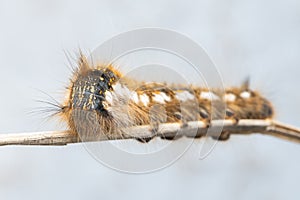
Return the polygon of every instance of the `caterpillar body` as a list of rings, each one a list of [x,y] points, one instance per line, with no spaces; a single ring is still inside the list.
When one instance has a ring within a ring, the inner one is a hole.
[[[111,65],[107,66],[91,66],[88,62],[85,56],[81,54],[78,63],[78,67],[74,72],[69,85],[66,100],[60,107],[59,114],[67,123],[71,132],[80,135],[80,137],[91,137],[96,138],[99,133],[107,135],[113,132],[118,132],[123,128],[142,125],[151,125],[152,131],[156,131],[160,123],[181,123],[183,127],[188,121],[200,121],[204,122],[209,126],[211,119],[231,119],[237,122],[240,119],[264,119],[273,118],[274,112],[271,103],[257,92],[249,89],[248,82],[246,82],[240,87],[227,88],[223,94],[217,90],[192,86],[172,85],[164,83],[147,83],[134,80],[122,75],[118,70]],[[147,142],[153,138],[136,138],[138,141]],[[216,139],[223,140],[229,139],[225,134]],[[170,138],[165,137],[162,139],[177,139],[177,136]]]

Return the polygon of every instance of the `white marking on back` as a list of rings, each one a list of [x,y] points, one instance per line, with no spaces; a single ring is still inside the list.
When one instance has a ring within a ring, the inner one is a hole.
[[[186,91],[176,91],[175,94],[175,98],[180,101],[194,100],[193,99],[195,98],[194,95],[193,96],[190,92]]]
[[[200,95],[201,100],[202,99],[206,99],[211,101],[218,100],[221,98],[212,92],[201,92]]]
[[[163,97],[165,101],[171,101],[171,97],[166,94],[167,93],[161,92],[161,94]]]
[[[244,91],[240,93],[240,97],[245,98],[243,99],[250,98],[251,97],[251,93],[247,91]]]
[[[105,99],[111,106],[113,103],[113,98],[114,100],[112,92],[108,91],[106,91],[105,94]]]
[[[166,102],[164,101],[169,101],[172,99],[163,92],[158,92],[160,93],[154,93],[153,100],[159,103],[163,104]]]
[[[132,92],[130,99],[133,100],[137,105],[139,102],[139,98],[137,93],[136,92]]]
[[[226,93],[224,96],[224,100],[228,102],[234,102],[236,99],[236,95],[232,93]]]
[[[120,97],[122,97],[126,99],[129,99],[131,92],[125,85],[118,83],[116,83],[116,84],[112,86],[115,94]]]
[[[150,101],[148,95],[144,94],[140,95],[139,95],[141,102],[145,105],[143,106],[148,106],[148,104]]]
[[[105,92],[105,100],[108,105],[113,105],[118,103],[120,99],[124,100],[126,100],[122,102],[127,102],[127,100],[129,100],[131,96],[131,91],[124,85],[118,83],[113,85],[112,84],[113,91],[109,91],[109,90]]]

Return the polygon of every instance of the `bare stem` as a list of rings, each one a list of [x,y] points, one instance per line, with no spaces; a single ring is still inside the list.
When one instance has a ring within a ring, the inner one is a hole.
[[[183,126],[178,123],[171,123],[161,124],[157,133],[153,133],[148,125],[128,128],[122,131],[123,134],[118,133],[114,134],[97,136],[97,141],[114,140],[118,140],[153,137],[157,136],[164,137],[181,136],[194,137],[196,132],[198,136],[208,136],[217,137],[221,134],[225,133],[229,135],[237,134],[241,135],[245,135],[254,133],[258,133],[270,135],[300,143],[300,129],[271,120],[240,120],[237,124],[231,120],[213,120],[209,128],[203,123],[199,121],[192,122],[188,122],[187,126]],[[9,145],[66,145],[72,143],[77,143],[81,142],[80,138],[75,134],[71,133],[68,131],[49,131],[47,132],[35,132],[29,133],[7,134],[0,134],[0,146]]]

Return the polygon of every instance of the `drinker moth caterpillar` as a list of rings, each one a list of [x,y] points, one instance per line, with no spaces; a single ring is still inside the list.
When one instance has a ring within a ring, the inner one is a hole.
[[[255,119],[260,120],[273,118],[274,112],[271,103],[257,92],[250,89],[247,81],[240,87],[227,88],[223,94],[215,90],[207,90],[209,89],[194,86],[174,85],[163,83],[155,83],[147,84],[122,75],[113,65],[103,66],[91,66],[88,62],[85,56],[81,53],[79,58],[78,67],[74,72],[70,82],[66,99],[58,113],[67,123],[70,129],[73,134],[79,134],[81,138],[86,137],[97,138],[97,134],[102,133],[109,136],[109,134],[120,131],[122,128],[145,125],[150,125],[151,131],[156,132],[160,123],[179,123],[184,126],[191,121],[201,121],[205,123],[209,126],[211,119],[230,119],[237,123],[242,119]],[[216,139],[223,140],[228,140],[229,134],[222,134]],[[135,138],[142,142],[146,142],[151,141],[152,137],[146,138]],[[216,105],[216,109],[220,109],[220,112],[214,112],[214,117],[212,111],[212,102]],[[165,136],[161,139],[177,139],[177,136],[167,137]],[[224,116],[222,116],[222,110],[224,110]],[[195,137],[200,136],[196,134]]]

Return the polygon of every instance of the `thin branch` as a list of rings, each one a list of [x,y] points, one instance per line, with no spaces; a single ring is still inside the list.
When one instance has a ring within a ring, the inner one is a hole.
[[[240,120],[237,124],[231,120],[213,120],[209,128],[202,122],[198,121],[192,122],[188,122],[187,126],[183,126],[178,123],[168,123],[160,125],[157,133],[153,133],[148,125],[129,128],[122,130],[123,134],[118,133],[109,135],[101,135],[97,137],[97,141],[114,140],[119,140],[139,138],[148,138],[157,136],[164,137],[184,136],[189,137],[194,137],[196,132],[198,136],[207,136],[217,137],[221,134],[215,134],[213,130],[222,130],[222,134],[226,133],[230,135],[237,134],[242,135],[246,135],[254,133],[258,133],[270,135],[300,143],[300,129],[271,120]],[[81,142],[78,136],[67,131],[50,131],[46,132],[21,133],[17,134],[0,134],[0,146],[9,145],[63,145]],[[208,135],[207,134],[207,130],[211,130]]]

